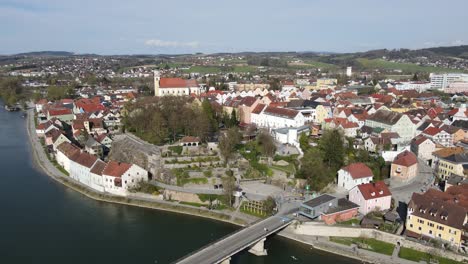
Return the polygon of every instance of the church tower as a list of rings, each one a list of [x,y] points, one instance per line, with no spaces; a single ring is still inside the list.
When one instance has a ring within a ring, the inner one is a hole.
[[[160,78],[160,72],[157,70],[155,70],[154,73],[154,95],[156,96],[160,96],[159,92]]]

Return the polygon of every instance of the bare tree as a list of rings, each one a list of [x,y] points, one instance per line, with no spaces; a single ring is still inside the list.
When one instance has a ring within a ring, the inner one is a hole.
[[[276,146],[273,138],[268,132],[264,131],[263,131],[258,135],[257,140],[261,150],[262,154],[268,157],[268,162],[270,166],[271,164],[271,160],[273,157],[276,151]]]

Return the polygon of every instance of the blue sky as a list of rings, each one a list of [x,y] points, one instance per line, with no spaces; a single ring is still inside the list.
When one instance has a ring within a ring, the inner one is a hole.
[[[10,54],[29,51],[50,50],[61,50],[82,53],[115,54],[149,54],[172,53],[262,51],[320,51],[349,52],[383,48],[418,48],[468,44],[468,15],[468,0],[448,0],[443,2],[431,0],[264,0],[165,0],[134,0],[130,1],[110,0],[0,0],[0,54]]]

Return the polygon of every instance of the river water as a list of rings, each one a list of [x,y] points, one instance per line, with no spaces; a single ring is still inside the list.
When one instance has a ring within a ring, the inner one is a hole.
[[[0,102],[0,201],[1,205],[0,216],[0,263],[38,263],[43,264],[86,263],[124,263],[128,264],[139,263],[169,263],[214,240],[235,231],[238,227],[212,220],[178,214],[95,201],[67,188],[35,169],[31,157],[25,122],[20,113],[7,113]],[[256,257],[247,252],[243,252],[233,257],[232,263],[272,264],[287,263],[319,263],[350,264],[356,261],[314,250],[309,246],[298,243],[279,237],[272,237],[265,242],[269,255],[265,257]]]

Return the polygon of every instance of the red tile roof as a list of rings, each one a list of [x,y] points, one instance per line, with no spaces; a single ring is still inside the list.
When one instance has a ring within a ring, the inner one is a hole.
[[[92,173],[98,175],[102,175],[103,171],[107,165],[108,164],[101,160],[97,160],[97,161],[93,166],[90,171]]]
[[[356,179],[368,177],[373,177],[373,174],[371,170],[368,166],[363,163],[352,163],[347,166],[342,168],[342,169],[346,171],[350,174],[353,179]]]
[[[252,110],[252,114],[260,114],[265,107],[267,105],[263,104],[257,104],[257,106]]]
[[[396,157],[393,163],[394,164],[407,167],[411,166],[418,163],[416,155],[414,153],[407,151],[405,151],[396,156]]]
[[[198,84],[196,80],[191,79],[187,80],[180,78],[161,78],[159,84],[160,88],[179,88],[194,87],[198,87]]]
[[[433,136],[436,135],[441,132],[441,129],[434,127],[429,127],[422,132],[422,133]]]
[[[291,119],[295,118],[299,113],[299,111],[291,109],[283,108],[268,106],[264,111],[264,113],[275,116],[283,117]]]
[[[365,200],[375,199],[384,197],[391,196],[391,193],[386,184],[382,181],[377,181],[379,182],[357,185],[357,187],[361,193]]]
[[[133,164],[124,163],[113,161],[109,161],[107,165],[103,171],[102,172],[103,175],[106,175],[120,178],[125,172],[129,170],[132,165]]]
[[[67,115],[72,114],[72,110],[67,108],[63,108],[59,109],[55,108],[56,109],[49,109],[48,111],[48,115],[51,116],[56,116]]]
[[[88,168],[91,168],[98,158],[95,156],[85,152],[81,153],[80,154],[80,155],[73,159],[72,160],[79,164]]]
[[[181,141],[181,142],[188,143],[196,142],[200,142],[200,138],[196,137],[188,136],[186,136],[182,138]]]

